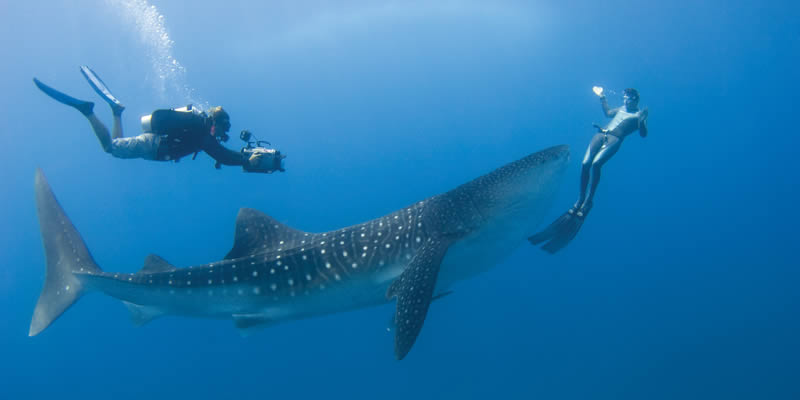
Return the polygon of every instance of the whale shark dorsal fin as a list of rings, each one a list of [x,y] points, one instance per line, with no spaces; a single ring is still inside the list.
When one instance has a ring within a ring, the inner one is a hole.
[[[173,271],[178,269],[172,265],[168,262],[159,256],[154,254],[151,254],[146,257],[143,268],[138,272],[143,274],[165,272]]]
[[[285,248],[290,248],[300,245],[302,241],[309,238],[312,234],[292,228],[257,210],[248,208],[241,208],[237,216],[235,237],[233,247],[224,259],[233,259],[247,256],[257,253]]]
[[[447,239],[430,239],[419,250],[403,273],[391,284],[387,291],[386,297],[390,299],[396,296],[397,300],[394,320],[396,325],[395,342],[395,355],[398,360],[402,360],[410,350],[422,328],[430,303],[436,299],[447,295],[451,292],[446,292],[435,297],[433,295],[441,263],[452,241]]]

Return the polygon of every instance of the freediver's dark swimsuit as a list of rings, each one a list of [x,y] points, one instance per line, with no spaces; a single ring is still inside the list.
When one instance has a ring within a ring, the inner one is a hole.
[[[171,110],[157,110],[151,115],[152,132],[162,136],[157,149],[156,160],[162,161],[177,160],[190,154],[203,151],[216,160],[219,164],[228,165],[244,165],[247,160],[242,153],[227,149],[211,134],[211,121],[203,114]]]
[[[625,137],[638,130],[643,138],[647,135],[647,128],[645,122],[641,120],[642,109],[632,113],[626,110],[625,106],[613,109],[609,108],[606,98],[602,96],[601,103],[605,115],[613,118],[603,132],[595,134],[587,149],[582,165],[580,199],[574,208],[583,208],[585,213],[591,208],[594,194],[599,181],[601,168],[619,149]],[[586,192],[590,176],[591,169],[592,183],[587,197]]]

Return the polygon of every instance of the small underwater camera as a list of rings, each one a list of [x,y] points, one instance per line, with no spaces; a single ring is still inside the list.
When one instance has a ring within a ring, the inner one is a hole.
[[[278,150],[267,147],[272,145],[267,141],[254,139],[252,132],[248,130],[242,130],[240,134],[240,139],[248,144],[240,150],[248,159],[256,154],[260,159],[258,166],[245,168],[246,172],[254,172],[271,173],[276,171],[285,172],[284,166],[285,166],[284,160],[286,156],[281,154]]]

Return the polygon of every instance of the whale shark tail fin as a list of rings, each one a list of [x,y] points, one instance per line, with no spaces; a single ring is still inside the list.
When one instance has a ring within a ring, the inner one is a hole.
[[[80,235],[64,212],[54,195],[41,170],[36,170],[35,191],[37,210],[46,258],[45,282],[33,314],[28,336],[35,336],[45,329],[71,306],[85,291],[82,283],[73,272],[80,272],[91,274],[102,272],[91,256]]]
[[[542,249],[550,254],[554,254],[570,243],[575,237],[582,226],[586,216],[585,211],[572,208],[564,213],[546,228],[540,232],[529,237],[528,240],[531,244],[536,245],[543,243]]]

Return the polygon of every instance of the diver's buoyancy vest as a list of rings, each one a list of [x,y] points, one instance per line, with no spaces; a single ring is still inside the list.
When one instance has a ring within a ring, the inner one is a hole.
[[[211,131],[206,115],[188,105],[187,107],[175,109],[160,109],[155,111],[150,115],[141,118],[143,132],[153,133],[162,137],[158,150],[157,159],[164,160],[174,160],[200,150],[203,135]]]

